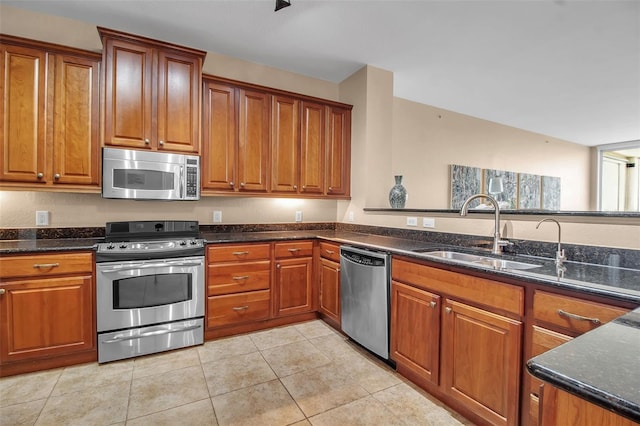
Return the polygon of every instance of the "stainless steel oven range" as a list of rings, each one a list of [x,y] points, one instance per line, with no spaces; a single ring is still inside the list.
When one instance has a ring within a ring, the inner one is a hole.
[[[184,347],[202,344],[204,339],[204,305],[205,301],[204,276],[204,240],[199,239],[198,221],[133,221],[107,223],[104,243],[98,244],[96,255],[97,299],[98,362],[101,363]]]

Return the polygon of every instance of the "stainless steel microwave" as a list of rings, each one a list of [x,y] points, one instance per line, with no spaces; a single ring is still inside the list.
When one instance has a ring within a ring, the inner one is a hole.
[[[187,155],[174,153],[154,152],[127,149],[103,148],[102,155],[102,198],[110,198],[144,200],[198,200],[200,196],[200,157],[196,155]]]

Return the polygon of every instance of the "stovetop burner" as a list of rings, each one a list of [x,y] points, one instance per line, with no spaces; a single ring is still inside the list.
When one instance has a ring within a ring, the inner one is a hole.
[[[130,222],[111,222],[106,224],[105,242],[97,245],[96,262],[154,259],[204,255],[204,240],[199,238],[199,226],[197,221],[132,221]]]

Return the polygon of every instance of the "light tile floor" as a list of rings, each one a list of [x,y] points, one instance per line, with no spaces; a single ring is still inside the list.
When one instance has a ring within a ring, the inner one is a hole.
[[[0,421],[1,425],[253,425],[421,425],[467,425],[471,423],[444,408],[435,400],[406,381],[392,369],[319,320],[212,341],[197,347],[101,365],[94,363],[0,379]]]

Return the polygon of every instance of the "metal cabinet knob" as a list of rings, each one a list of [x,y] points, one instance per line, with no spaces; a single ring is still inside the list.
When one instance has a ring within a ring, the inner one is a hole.
[[[298,188],[297,185],[294,185],[293,188],[295,190],[299,189]],[[304,189],[304,186],[303,187]]]
[[[145,138],[144,143],[148,145],[149,143],[150,145],[150,140],[148,139],[146,139]]]
[[[446,307],[445,310],[446,313],[449,314],[452,312],[452,308],[450,307]]]
[[[331,191],[334,189],[331,187],[329,187],[328,190]]]
[[[38,179],[42,179],[44,176],[44,174],[40,172],[41,173],[37,173],[37,177]]]
[[[431,301],[430,303],[430,307],[433,308],[435,308],[437,304],[435,301]]]
[[[55,173],[57,174],[54,174],[54,178],[55,180],[59,180],[61,176],[59,173]]]
[[[160,146],[163,146],[164,145],[164,141],[160,140],[159,143]]]
[[[243,181],[242,183],[241,181],[240,186],[244,188],[245,187],[245,183]]]
[[[280,264],[276,264],[276,268],[280,269],[281,267],[281,265]]]
[[[0,288],[0,295],[2,295],[6,293],[6,290],[2,288]]]
[[[232,181],[228,183],[230,184],[229,185],[232,187],[234,187],[234,182]]]

